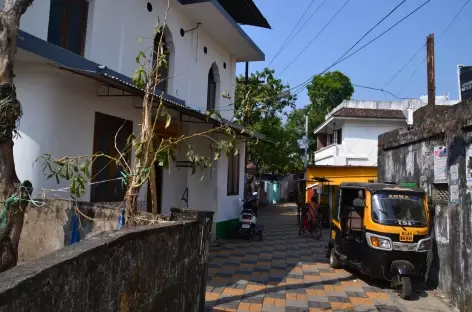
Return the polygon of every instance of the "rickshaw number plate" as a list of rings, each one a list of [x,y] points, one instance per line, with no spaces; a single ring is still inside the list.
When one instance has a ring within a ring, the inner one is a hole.
[[[242,228],[248,228],[251,226],[248,224],[244,224],[243,223]]]
[[[401,232],[400,237],[400,241],[405,242],[413,242],[414,239],[413,234],[412,232]]]

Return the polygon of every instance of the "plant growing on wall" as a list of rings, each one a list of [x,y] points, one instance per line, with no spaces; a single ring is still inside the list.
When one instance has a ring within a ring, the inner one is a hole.
[[[138,205],[138,197],[141,189],[146,183],[150,182],[153,205],[153,213],[157,215],[155,177],[155,164],[167,168],[176,158],[176,147],[182,143],[187,148],[186,157],[193,167],[193,174],[198,169],[203,169],[211,166],[213,160],[218,160],[221,154],[225,153],[229,155],[238,153],[236,146],[236,134],[227,123],[222,122],[219,113],[215,111],[208,111],[207,118],[214,118],[220,121],[219,125],[201,132],[172,138],[157,138],[154,130],[159,122],[164,122],[166,130],[170,125],[172,117],[165,105],[163,93],[155,95],[156,86],[170,77],[161,77],[161,68],[168,66],[165,44],[163,40],[165,26],[170,5],[168,0],[166,16],[163,24],[159,24],[159,19],[154,31],[154,35],[160,35],[158,44],[145,51],[140,51],[136,57],[138,67],[132,78],[137,87],[144,89],[144,95],[142,105],[142,119],[140,125],[140,132],[132,135],[128,138],[125,149],[119,149],[116,139],[119,133],[115,134],[115,147],[118,153],[116,157],[100,153],[82,156],[68,156],[57,158],[49,154],[41,155],[38,159],[42,164],[44,171],[48,178],[56,179],[58,183],[62,180],[70,181],[70,195],[76,200],[85,194],[91,181],[90,167],[98,158],[107,158],[110,163],[115,163],[120,169],[122,182],[126,187],[125,198],[126,208],[126,225],[135,225]],[[201,137],[209,139],[215,154],[211,157],[197,153],[192,143],[192,138]],[[213,133],[224,134],[226,139],[216,139]],[[129,154],[135,155],[133,161],[129,162]]]
[[[70,193],[73,198],[80,198],[86,191],[91,180],[90,167],[99,157],[104,157],[121,168],[123,183],[127,186],[125,195],[127,220],[128,224],[134,224],[137,207],[137,195],[142,187],[154,173],[154,163],[166,167],[175,157],[175,147],[184,143],[187,147],[187,157],[196,169],[211,166],[211,159],[195,152],[191,143],[192,137],[204,137],[210,139],[215,151],[213,158],[218,159],[222,152],[237,153],[235,142],[235,132],[227,125],[223,123],[204,132],[156,141],[153,129],[159,120],[164,119],[166,129],[172,120],[165,106],[161,95],[155,96],[155,88],[165,77],[160,77],[158,67],[167,66],[162,38],[149,56],[143,51],[139,53],[136,59],[139,65],[133,78],[136,84],[144,89],[142,122],[140,133],[130,136],[125,149],[118,150],[118,157],[101,154],[81,156],[67,156],[59,158],[46,154],[37,159],[42,162],[44,171],[48,178],[70,181]],[[29,181],[20,182],[16,173],[13,152],[13,140],[18,134],[18,124],[22,114],[22,109],[16,95],[16,89],[13,82],[14,72],[14,59],[18,31],[21,17],[34,0],[5,0],[0,12],[0,146],[2,151],[0,159],[0,200],[3,204],[0,208],[0,273],[17,264],[19,239],[22,231],[25,209],[29,202],[33,187]],[[213,133],[224,133],[226,140],[217,140],[209,135]],[[218,112],[209,112],[208,117],[219,118]],[[135,155],[133,162],[128,161],[130,152]],[[158,25],[155,29],[156,33],[162,26]]]

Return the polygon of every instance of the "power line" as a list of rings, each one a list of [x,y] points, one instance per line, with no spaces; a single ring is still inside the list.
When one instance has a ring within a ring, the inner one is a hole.
[[[341,56],[336,62],[338,62],[345,56],[370,33],[376,28],[392,14],[401,6],[407,1],[405,0],[404,0],[396,6],[375,25],[367,31],[364,35]]]
[[[469,4],[470,0],[466,0],[466,1],[459,11],[456,14],[441,35],[439,39],[435,44],[436,47],[441,41],[444,37],[447,32],[457,19],[463,11],[468,4]],[[427,57],[425,56],[420,64],[417,66],[412,74],[397,94],[398,95],[401,93],[415,75],[419,69],[424,63],[425,62]]]
[[[411,16],[431,1],[432,0],[427,0],[421,5],[396,23],[380,34],[364,45],[362,46],[358,49],[344,58],[339,62],[341,62],[349,58],[355,54],[359,52],[369,45],[371,44],[398,25]]]
[[[299,90],[294,94],[296,94],[300,93],[307,84],[316,76],[321,75],[325,73],[332,68],[337,65],[353,56],[383,36],[388,32],[397,26],[415,13],[432,0],[427,0],[422,4],[414,10],[383,32],[350,54],[339,60],[334,63],[320,73],[312,76],[301,84],[295,87],[294,86],[294,90],[296,88]]]
[[[406,67],[410,64],[423,49],[426,45],[427,44],[423,44],[409,60],[396,72],[384,86],[384,88],[388,86]]]
[[[323,0],[323,1],[315,10],[310,16],[309,18],[305,20],[305,21],[301,26],[289,40],[283,45],[281,53],[290,43],[300,32],[314,16],[321,8],[327,1],[328,0]]]
[[[344,4],[335,14],[321,30],[317,34],[302,50],[280,73],[276,76],[279,76],[293,64],[308,48],[324,31],[339,14],[347,5],[350,1],[351,0],[347,0]]]
[[[270,66],[275,59],[282,51],[285,47],[288,41],[294,32],[297,27],[305,16],[308,11],[314,2],[316,0],[312,0],[307,7],[304,12],[295,25],[292,30],[283,43],[275,55],[272,59],[268,64],[267,66]]]
[[[383,92],[391,95],[398,99],[406,100],[409,99],[414,99],[412,98],[404,98],[398,97],[393,93],[389,91],[382,88],[377,88],[368,86],[353,84],[351,84],[355,87],[366,89]]]

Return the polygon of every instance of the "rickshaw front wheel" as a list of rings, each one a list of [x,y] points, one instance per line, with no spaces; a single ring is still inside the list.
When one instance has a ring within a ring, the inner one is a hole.
[[[331,268],[335,269],[339,269],[340,267],[339,259],[338,258],[335,252],[335,247],[334,245],[331,249],[329,259],[329,264]]]
[[[411,298],[412,294],[412,286],[410,277],[404,276],[398,276],[397,279],[398,277],[399,294],[402,299],[407,300]]]

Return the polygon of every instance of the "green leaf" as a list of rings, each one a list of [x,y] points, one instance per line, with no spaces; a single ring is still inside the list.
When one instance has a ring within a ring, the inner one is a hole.
[[[143,58],[145,59],[146,57],[144,52],[143,51],[139,51],[137,55],[135,61],[136,59],[136,63],[141,64],[141,59]]]

